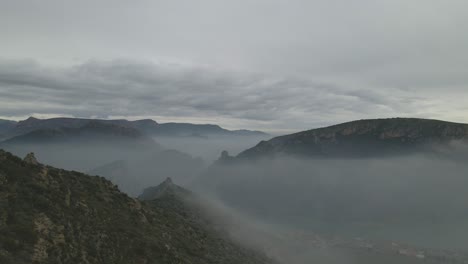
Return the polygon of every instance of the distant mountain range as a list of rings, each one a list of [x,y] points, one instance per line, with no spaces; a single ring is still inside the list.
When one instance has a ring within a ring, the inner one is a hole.
[[[183,183],[203,168],[204,164],[202,160],[176,150],[169,150],[161,146],[150,136],[136,128],[154,122],[140,121],[131,122],[127,121],[108,121],[73,119],[64,119],[44,120],[28,119],[28,122],[19,122],[13,129],[25,133],[0,142],[0,148],[10,151],[17,155],[24,155],[30,152],[34,152],[47,164],[67,169],[96,174],[106,177],[121,186],[122,190],[132,195],[137,195],[141,190],[149,185],[153,185],[169,176]]]
[[[260,253],[247,248],[234,241],[221,231],[214,228],[210,223],[210,219],[186,201],[186,197],[193,195],[184,189],[184,198],[176,192],[169,191],[174,188],[181,189],[173,184],[168,189],[166,181],[160,188],[157,197],[148,197],[145,201],[132,198],[121,192],[115,185],[101,177],[95,177],[42,165],[30,153],[24,161],[0,149],[0,235],[0,264],[51,263],[164,263],[197,263],[216,264],[220,263],[243,264],[265,264],[274,262]]]
[[[453,141],[468,139],[468,124],[455,123],[435,120],[411,118],[392,118],[388,119],[375,119],[354,121],[322,128],[315,129],[277,137],[267,141],[262,141],[254,147],[241,152],[237,157],[241,159],[251,159],[281,156],[324,157],[342,157],[346,158],[363,157],[371,157],[391,155],[396,155],[427,151],[434,146],[442,146]]]
[[[8,139],[16,136],[23,135],[36,130],[52,130],[68,128],[76,129],[88,126],[89,123],[97,124],[97,123],[135,129],[150,136],[190,137],[229,136],[245,136],[268,135],[260,131],[242,130],[229,130],[222,128],[218,125],[204,124],[176,123],[162,123],[160,124],[153,120],[149,119],[130,121],[121,119],[117,120],[86,119],[76,118],[60,118],[40,119],[32,117],[18,122],[6,120],[0,120],[0,138]]]
[[[204,162],[199,157],[203,151],[192,153],[193,157],[185,153],[187,146],[194,142],[206,149],[216,150],[215,144],[221,140],[229,140],[234,143],[237,139],[245,139],[249,142],[258,142],[256,138],[264,138],[268,135],[260,131],[240,130],[228,130],[216,125],[204,125],[185,123],[172,123],[160,124],[153,120],[147,119],[131,121],[121,119],[117,120],[86,119],[78,118],[60,118],[40,119],[32,117],[19,122],[4,120],[0,120],[0,147],[13,153],[21,156],[33,151],[47,164],[68,169],[98,174],[113,180],[114,183],[119,184],[124,191],[132,195],[137,195],[141,190],[149,185],[153,185],[169,176],[181,183],[185,183],[203,168]],[[158,138],[165,143],[163,147],[158,142]],[[115,167],[116,162],[122,166]]]
[[[117,125],[113,123],[90,121],[85,123],[80,127],[73,126],[67,127],[53,127],[39,126],[37,130],[22,129],[22,125],[16,126],[26,132],[0,142],[0,147],[19,155],[24,155],[29,152],[36,152],[46,163],[57,166],[82,171],[91,168],[132,155],[139,156],[146,154],[159,152],[165,150],[151,138],[146,135],[135,128]]]
[[[135,128],[127,126],[121,126],[110,122],[91,121],[83,123],[81,126],[76,126],[72,125],[68,126],[44,126],[40,125],[33,129],[30,127],[26,128],[20,124],[16,127],[25,132],[25,133],[6,140],[1,143],[6,144],[12,144],[16,143],[20,144],[31,143],[59,143],[84,140],[88,142],[97,141],[104,142],[114,140],[139,142],[143,144],[151,144],[156,145],[156,143]]]
[[[134,121],[123,120],[111,120],[91,119],[69,118],[62,118],[40,119],[32,117],[25,120],[17,122],[15,128],[15,133],[23,133],[33,131],[39,129],[50,129],[73,128],[80,128],[86,126],[90,123],[99,123],[107,125],[112,125],[122,127],[132,128],[144,130],[149,129],[153,127],[159,125],[155,121],[147,119]]]

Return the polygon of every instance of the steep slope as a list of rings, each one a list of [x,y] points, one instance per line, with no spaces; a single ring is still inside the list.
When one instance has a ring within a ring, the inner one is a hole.
[[[266,257],[245,248],[230,240],[224,235],[210,227],[209,220],[198,214],[181,198],[176,195],[161,195],[147,202],[132,199],[119,191],[115,185],[101,177],[94,177],[71,171],[67,171],[37,164],[31,154],[26,161],[0,150],[0,206],[4,209],[0,211],[0,263],[126,263],[247,263],[271,263]]]
[[[360,120],[317,129],[310,130],[274,138],[268,141],[263,141],[254,147],[239,154],[238,158],[257,158],[281,155],[313,156],[318,157],[367,157],[404,154],[427,150],[436,145],[445,145],[453,140],[468,140],[468,125],[435,120],[408,118],[392,118],[386,119]]]

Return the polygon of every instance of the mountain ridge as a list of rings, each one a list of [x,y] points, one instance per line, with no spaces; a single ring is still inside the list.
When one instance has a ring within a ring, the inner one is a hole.
[[[67,138],[90,137],[110,137],[125,138],[131,140],[136,140],[151,141],[145,135],[135,128],[117,125],[110,123],[104,123],[91,121],[79,127],[44,128],[32,130],[32,131],[13,137],[2,142],[3,143],[14,143],[37,142],[53,142],[67,139]]]
[[[445,144],[453,140],[468,140],[468,124],[457,123],[430,119],[408,118],[389,118],[387,119],[363,119],[320,128],[303,131],[287,135],[276,137],[268,141],[262,141],[255,146],[240,153],[237,158],[249,158],[274,156],[280,154],[306,156],[371,156],[377,154],[392,154],[403,153],[411,148],[423,148],[427,144]]]
[[[99,123],[137,129],[141,132],[149,135],[160,136],[181,136],[185,137],[189,136],[202,137],[206,136],[219,135],[246,136],[261,135],[267,135],[266,133],[259,131],[241,129],[239,130],[228,130],[214,124],[203,124],[181,123],[170,122],[168,123],[159,123],[151,119],[144,119],[132,121],[124,119],[112,119],[114,120],[98,119],[74,118],[62,117],[42,119],[30,117],[26,119],[18,122],[14,121],[4,120],[0,125],[0,137],[3,133],[3,137],[10,138],[15,136],[22,135],[37,130],[51,129],[78,128],[88,125],[90,123]]]

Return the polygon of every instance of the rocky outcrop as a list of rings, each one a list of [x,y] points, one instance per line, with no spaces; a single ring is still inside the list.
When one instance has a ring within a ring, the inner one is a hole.
[[[32,152],[30,153],[28,153],[23,160],[27,163],[30,164],[34,165],[38,165],[39,163],[36,158],[34,153]]]
[[[223,150],[221,154],[217,161],[216,160],[216,164],[224,164],[224,165],[228,164],[235,163],[236,159],[227,152],[229,151]]]

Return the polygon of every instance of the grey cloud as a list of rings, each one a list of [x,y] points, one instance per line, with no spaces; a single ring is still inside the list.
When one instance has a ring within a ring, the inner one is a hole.
[[[403,90],[396,90],[389,93],[367,89],[351,89],[294,77],[284,77],[224,71],[203,66],[198,66],[168,63],[154,63],[147,61],[115,60],[113,61],[93,61],[72,66],[54,67],[31,62],[3,61],[0,65],[0,112],[2,116],[21,116],[33,113],[56,114],[63,114],[83,117],[98,116],[102,117],[115,116],[170,116],[184,118],[189,122],[201,117],[212,118],[222,125],[232,127],[233,123],[255,128],[270,129],[282,128],[301,129],[358,118],[383,116],[410,115],[416,112],[418,103],[425,102],[426,98],[419,98],[407,93]]]
[[[155,58],[164,57],[231,67],[238,69],[324,76],[342,78],[349,74],[361,84],[383,83],[392,85],[425,87],[435,85],[444,86],[446,81],[454,83],[466,83],[466,69],[468,38],[465,33],[468,29],[467,2],[462,0],[441,1],[435,0],[382,0],[378,1],[366,0],[347,1],[335,0],[252,0],[230,1],[205,0],[195,1],[166,1],[162,0],[130,2],[125,0],[73,1],[44,0],[40,1],[1,1],[0,26],[2,45],[2,54],[14,57],[30,57],[54,61],[68,61],[76,59],[129,57],[134,58]]]
[[[461,0],[444,1],[430,0],[358,0],[354,1],[328,0],[257,0],[223,1],[214,0],[186,1],[144,0],[140,1],[110,0],[95,1],[83,0],[78,2],[55,0],[31,1],[0,1],[0,52],[6,60],[0,65],[1,93],[4,98],[1,111],[3,116],[49,111],[73,115],[162,116],[198,121],[208,120],[235,127],[239,125],[265,129],[302,129],[356,118],[402,116],[428,117],[466,122],[468,53],[468,2]],[[32,58],[40,63],[16,60],[21,58]],[[126,60],[112,61],[117,58],[131,58]],[[157,60],[169,63],[148,63]],[[244,74],[257,71],[263,74]]]

